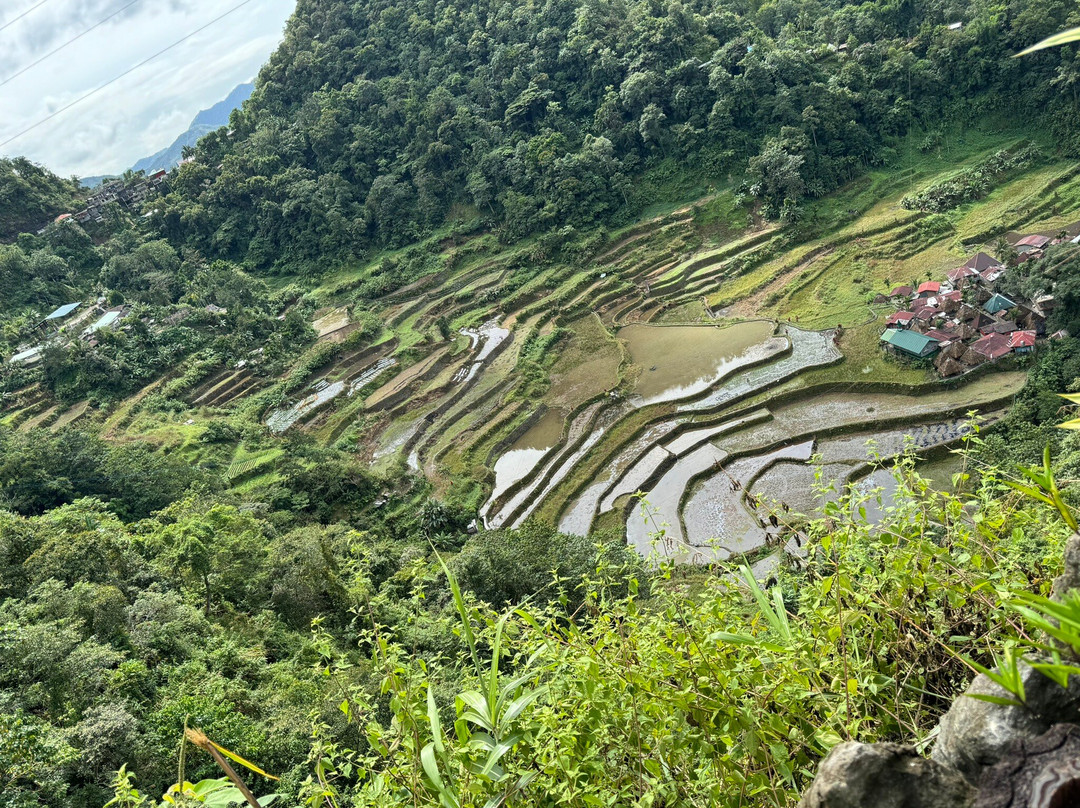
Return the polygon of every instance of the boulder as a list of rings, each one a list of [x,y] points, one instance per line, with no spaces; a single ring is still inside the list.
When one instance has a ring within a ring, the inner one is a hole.
[[[1017,741],[1007,749],[1002,759],[983,773],[975,808],[1063,808],[1080,804],[1080,727],[1073,724],[1057,724],[1046,733],[1034,739]]]
[[[1008,746],[1017,741],[1034,739],[1049,730],[1053,724],[1061,722],[1080,722],[1080,679],[1072,677],[1068,691],[1026,664],[1021,668],[1027,707],[1001,705],[970,698],[973,693],[1007,698],[1012,696],[983,674],[977,676],[963,695],[956,699],[939,724],[939,735],[931,755],[932,759],[960,771],[971,784],[978,784],[983,770],[999,762]]]
[[[969,808],[975,800],[976,791],[959,772],[934,761],[921,757],[913,747],[890,743],[867,744],[848,742],[835,746],[821,764],[816,777],[799,804],[799,808]]]
[[[1064,549],[1063,568],[1062,574],[1053,581],[1053,592],[1055,597],[1060,599],[1070,591],[1076,589],[1080,589],[1080,535],[1074,534],[1067,542]]]

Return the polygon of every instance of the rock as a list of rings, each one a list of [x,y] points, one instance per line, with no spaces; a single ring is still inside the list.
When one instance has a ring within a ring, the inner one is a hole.
[[[816,777],[799,804],[799,808],[969,808],[974,802],[976,790],[954,769],[920,756],[913,747],[890,743],[868,744],[848,742],[835,746],[821,764]]]
[[[1010,698],[1008,693],[983,674],[977,676],[963,695],[956,699],[940,722],[938,739],[931,754],[931,759],[959,770],[971,784],[977,784],[983,770],[998,762],[1008,747],[1015,741],[1033,739],[1045,733],[1054,723],[1080,721],[1080,679],[1072,677],[1069,689],[1065,690],[1044,675],[1026,665],[1021,667],[1027,707],[1000,705],[970,698],[969,694],[982,694]]]
[[[1059,599],[1071,590],[1080,589],[1080,535],[1074,534],[1067,542],[1064,549],[1064,564],[1063,573],[1053,581],[1053,591],[1055,598]]]
[[[1017,741],[1008,748],[1000,761],[983,773],[975,808],[1063,808],[1080,804],[1080,727],[1073,724],[1057,724],[1046,733],[1034,739]]]

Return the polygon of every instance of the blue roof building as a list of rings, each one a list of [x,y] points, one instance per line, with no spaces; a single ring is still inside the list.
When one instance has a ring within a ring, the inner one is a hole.
[[[46,322],[65,318],[77,309],[82,303],[76,302],[59,307],[45,318],[44,318]]]
[[[910,330],[886,329],[881,336],[881,341],[897,351],[919,358],[927,356],[938,350],[939,346],[939,340]]]
[[[984,310],[991,314],[996,314],[1014,308],[1016,304],[1006,297],[1000,294],[994,294],[984,305]]]

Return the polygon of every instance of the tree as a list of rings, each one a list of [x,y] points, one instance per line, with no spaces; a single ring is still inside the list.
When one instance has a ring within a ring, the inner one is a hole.
[[[777,216],[788,199],[795,205],[801,199],[805,189],[805,184],[800,172],[805,162],[803,156],[790,154],[776,139],[770,138],[766,143],[760,154],[750,160],[749,170],[754,182],[749,191],[764,203],[767,216]]]

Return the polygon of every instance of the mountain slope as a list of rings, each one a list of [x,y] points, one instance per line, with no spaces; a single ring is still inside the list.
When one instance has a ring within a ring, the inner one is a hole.
[[[188,130],[176,138],[170,146],[150,156],[140,160],[132,167],[134,171],[144,171],[148,174],[161,169],[169,170],[178,165],[183,155],[183,149],[188,146],[194,147],[200,138],[220,127],[228,124],[230,114],[247,100],[254,90],[254,83],[237,85],[225,99],[209,108],[198,113],[193,120]]]

